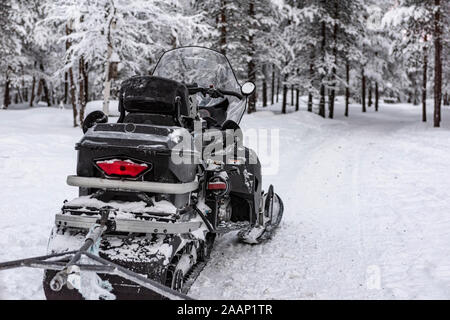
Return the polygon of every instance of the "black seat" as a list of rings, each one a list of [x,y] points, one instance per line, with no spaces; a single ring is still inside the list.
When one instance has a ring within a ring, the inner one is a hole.
[[[179,115],[184,116],[189,116],[189,93],[187,87],[183,84],[172,80],[159,77],[149,76],[135,76],[123,82],[120,92],[119,105],[119,110],[121,113],[121,121],[125,121],[125,112],[131,113],[165,115],[176,117]]]
[[[172,126],[177,126],[176,122],[172,116],[143,113],[128,113],[122,122],[124,123],[145,124],[149,125]]]

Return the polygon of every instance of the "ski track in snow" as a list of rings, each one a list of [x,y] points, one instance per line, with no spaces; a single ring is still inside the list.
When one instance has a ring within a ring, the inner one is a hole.
[[[342,99],[338,100],[335,120],[323,119],[304,110],[286,115],[279,114],[280,106],[276,105],[244,118],[242,128],[280,128],[280,169],[277,175],[262,177],[265,190],[271,183],[284,202],[285,214],[281,226],[272,240],[263,245],[250,246],[238,243],[235,234],[229,234],[217,240],[210,262],[191,289],[191,296],[201,299],[450,299],[450,172],[448,168],[450,157],[450,125],[446,123],[450,116],[448,107],[443,112],[444,128],[432,129],[431,123],[421,124],[420,107],[381,104],[378,115],[370,107],[367,114],[362,114],[359,105],[351,106],[349,119],[343,117]],[[45,254],[48,238],[54,219],[64,200],[76,197],[77,190],[66,185],[65,178],[76,171],[76,153],[73,146],[81,136],[80,129],[71,128],[71,111],[45,108],[0,111],[0,169],[2,173],[0,199],[0,261]],[[43,299],[42,271],[30,269],[0,272],[0,299]]]

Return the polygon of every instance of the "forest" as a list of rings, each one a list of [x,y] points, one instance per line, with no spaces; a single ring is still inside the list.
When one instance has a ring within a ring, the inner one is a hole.
[[[26,104],[31,108],[40,102],[50,106],[69,105],[73,110],[73,125],[77,126],[84,121],[86,104],[93,100],[102,100],[107,111],[110,100],[115,98],[122,81],[136,74],[150,74],[163,51],[182,46],[197,45],[215,49],[227,55],[240,81],[251,81],[257,84],[258,92],[249,98],[248,113],[256,112],[256,104],[264,107],[281,101],[281,113],[286,113],[287,106],[294,106],[298,111],[301,97],[305,97],[308,111],[318,113],[321,117],[334,118],[336,96],[345,96],[345,116],[349,116],[349,103],[361,103],[361,111],[366,112],[371,105],[378,112],[380,99],[387,103],[406,102],[422,106],[422,121],[432,121],[435,128],[441,125],[441,107],[450,104],[449,22],[450,16],[450,2],[443,0],[243,0],[199,0],[195,1],[153,0],[1,0],[0,5],[0,81],[1,107],[5,110],[13,104]],[[427,119],[427,107],[434,110],[433,119]],[[426,105],[429,98],[434,100],[434,105]]]

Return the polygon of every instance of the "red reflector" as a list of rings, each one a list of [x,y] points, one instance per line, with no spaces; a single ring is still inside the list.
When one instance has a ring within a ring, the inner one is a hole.
[[[209,182],[208,185],[207,189],[210,190],[226,190],[227,188],[227,187],[226,183],[222,182]]]
[[[105,161],[100,161],[96,162],[99,168],[104,171],[107,175],[111,176],[113,175],[126,176],[133,177],[133,178],[138,176],[143,172],[148,169],[148,165],[144,164],[138,164],[133,162],[129,160],[124,161],[122,160],[107,160]]]

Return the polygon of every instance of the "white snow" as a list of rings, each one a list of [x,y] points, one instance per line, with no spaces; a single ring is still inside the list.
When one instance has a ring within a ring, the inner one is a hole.
[[[243,128],[280,128],[280,166],[278,175],[262,177],[265,190],[272,183],[284,201],[285,213],[280,229],[267,244],[254,246],[239,244],[234,233],[218,239],[210,262],[191,289],[191,296],[202,299],[299,299],[381,299],[450,299],[450,169],[450,112],[447,107],[443,112],[443,129],[433,129],[431,123],[421,123],[420,106],[381,103],[379,114],[371,108],[363,115],[359,105],[351,105],[349,120],[343,117],[342,99],[338,100],[335,120],[323,119],[306,112],[303,103],[301,112],[281,115],[279,105],[243,118]],[[12,106],[11,110],[0,110],[0,231],[0,261],[45,254],[49,234],[64,199],[74,199],[78,190],[65,184],[66,176],[76,171],[76,154],[74,146],[81,136],[81,130],[72,128],[71,111],[43,107],[16,111]],[[0,299],[43,299],[42,271],[29,269],[0,272]],[[432,100],[428,119],[432,119]]]
[[[97,100],[93,101],[91,101],[87,103],[85,111],[86,116],[87,115],[94,111],[103,111],[103,101]],[[120,113],[118,107],[119,103],[118,100],[110,100],[109,103],[109,116],[112,117],[119,117]],[[110,122],[112,121],[114,120],[110,120]]]
[[[119,211],[115,213],[116,218],[128,218],[133,215],[130,213],[146,213],[150,212],[157,213],[168,213],[175,214],[177,209],[173,204],[168,201],[164,200],[156,202],[155,198],[150,198],[153,202],[154,206],[148,206],[144,201],[134,202],[129,202],[111,201],[107,203],[91,197],[89,196],[84,196],[73,199],[64,205],[71,207],[94,208],[100,209],[106,206],[110,206]]]

